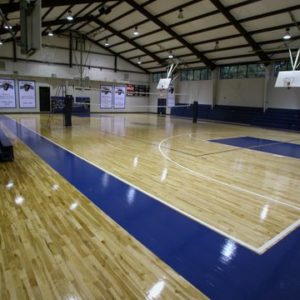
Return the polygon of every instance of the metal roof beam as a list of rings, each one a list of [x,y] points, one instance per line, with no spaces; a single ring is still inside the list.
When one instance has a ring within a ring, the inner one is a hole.
[[[142,46],[137,43],[133,41],[129,38],[110,26],[105,23],[97,18],[93,17],[92,16],[93,21],[107,30],[111,32],[115,35],[119,37],[127,42],[136,48],[140,50],[145,53],[152,58],[157,62],[162,65],[166,65],[166,62],[162,59],[149,51]]]
[[[194,17],[177,22],[170,25],[168,26],[171,28],[188,23],[194,21],[198,20],[202,18],[209,17],[220,13],[219,10],[214,10]],[[231,5],[227,7],[225,7],[229,10],[237,8],[251,4],[263,0],[248,0],[246,1]],[[134,40],[139,39],[152,34],[162,31],[161,27],[157,29],[142,35],[137,36],[139,37],[134,37]],[[189,2],[184,4],[176,7],[176,10],[178,10],[178,7],[183,8],[190,5],[194,4],[200,1],[191,1]],[[174,11],[174,9],[172,9],[154,16],[157,18],[162,17],[160,16],[166,15]],[[148,20],[140,22],[135,25],[138,26],[141,24],[148,22]],[[116,46],[122,44],[122,42],[117,43],[119,44],[115,44],[112,46]],[[126,30],[130,28],[126,28],[121,31],[122,33],[125,29]],[[230,22],[226,23],[231,25],[231,23]],[[100,41],[104,38],[97,40]]]
[[[54,0],[43,0],[42,3],[42,8],[47,7],[53,7],[70,5],[81,4],[89,3],[92,4],[96,2],[100,2],[98,3],[104,2],[104,0],[99,0],[95,1],[91,0],[82,0],[75,2],[77,1],[71,0],[62,0],[58,1]],[[0,7],[4,13],[9,13],[17,11],[21,10],[20,9],[20,3],[4,3],[6,4],[1,4]],[[122,0],[109,0],[111,1],[115,1],[119,2]]]
[[[267,54],[263,52],[262,48],[256,42],[252,37],[244,28],[235,18],[225,6],[218,0],[210,0],[214,5],[217,9],[219,9],[222,14],[227,18],[238,31],[246,40],[252,48],[254,51],[258,51],[257,54],[262,61],[269,61],[270,59]]]
[[[146,73],[149,73],[149,71],[141,67],[140,65],[136,64],[135,64],[126,58],[110,49],[105,47],[99,43],[95,41],[89,37],[85,35],[83,35],[85,39],[89,40],[92,44],[93,43],[98,46],[104,49],[109,52],[115,56],[120,58],[137,68],[141,70]]]
[[[159,14],[154,17],[159,18],[163,16],[178,10],[194,4],[200,2],[204,0],[192,0],[190,1],[172,8]],[[121,33],[135,26],[140,26],[150,21],[146,19],[147,20],[144,20],[134,24],[131,26],[124,28],[120,31]],[[144,7],[150,4],[153,0],[151,1],[148,1],[142,4],[139,5],[142,7]],[[105,40],[107,38],[109,38],[113,35],[109,35],[102,38],[97,41]],[[118,21],[118,18],[114,19],[107,23],[110,24],[116,21]],[[132,9],[131,12],[134,12],[135,10],[136,9]],[[157,0],[154,0],[155,1]]]
[[[161,21],[157,18],[152,15],[151,13],[134,1],[132,0],[126,0],[126,2],[136,9],[138,11],[149,19],[157,25],[164,29],[166,32],[172,36],[187,48],[200,59],[201,59],[204,64],[210,68],[213,69],[217,66],[202,53],[189,43],[173,30],[168,27]]]

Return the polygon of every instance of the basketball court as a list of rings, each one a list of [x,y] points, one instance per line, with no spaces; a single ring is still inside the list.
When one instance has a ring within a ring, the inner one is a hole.
[[[4,169],[5,177],[2,183],[2,191],[8,198],[19,194],[13,189],[5,188],[11,181],[18,185],[26,184],[32,187],[27,191],[19,190],[21,199],[40,214],[36,201],[41,204],[45,212],[51,209],[60,228],[73,227],[80,232],[85,232],[87,241],[89,234],[99,241],[102,235],[101,231],[89,232],[89,226],[95,226],[97,215],[102,214],[98,207],[111,217],[104,222],[112,222],[124,239],[125,229],[144,245],[150,243],[150,250],[158,255],[151,239],[158,238],[156,229],[146,228],[158,223],[167,229],[160,234],[169,241],[186,233],[190,226],[174,233],[168,217],[162,218],[156,210],[173,211],[178,218],[198,229],[207,228],[213,236],[222,240],[218,247],[220,252],[225,251],[223,259],[227,263],[242,251],[246,251],[252,257],[268,255],[289,241],[299,226],[300,206],[297,194],[300,179],[297,171],[300,165],[299,157],[294,157],[290,154],[276,154],[260,148],[271,146],[272,150],[281,145],[293,145],[297,154],[300,140],[298,133],[255,128],[247,126],[201,121],[195,124],[188,120],[169,117],[164,118],[156,115],[128,114],[124,115],[93,115],[89,117],[73,117],[73,127],[67,128],[62,126],[62,116],[55,116],[50,126],[46,115],[10,115],[1,120],[1,126],[16,143],[16,155],[15,170]],[[29,178],[26,163],[33,167],[32,174],[41,174],[38,183]],[[148,211],[148,204],[141,205],[142,198],[146,196],[152,205],[162,207]],[[144,228],[135,229],[131,222],[136,223],[137,213],[143,220]],[[85,245],[76,255],[83,258],[88,250]],[[49,220],[36,220],[41,231]],[[56,255],[51,250],[52,245],[44,254],[55,259]],[[67,209],[78,213],[68,221]],[[191,297],[195,291],[190,286],[184,297]],[[209,248],[211,241],[197,232]],[[53,237],[44,237],[44,243],[51,245]],[[19,171],[23,175],[20,183],[15,179]],[[164,272],[170,273],[169,268],[163,264]],[[198,278],[192,278],[192,283],[197,286]],[[53,235],[59,234],[58,229],[53,228]],[[42,162],[42,157],[55,171]],[[177,286],[176,275],[172,284]],[[61,193],[68,193],[68,197],[62,197]],[[67,162],[67,156],[71,156],[71,162]],[[91,207],[87,198],[94,203]],[[87,220],[93,224],[84,225]],[[183,255],[183,260],[190,260]],[[80,167],[81,162],[87,166]],[[167,263],[174,267],[172,261]],[[50,151],[49,144],[54,148]],[[150,263],[144,262],[145,267]]]
[[[156,0],[96,1],[5,1],[0,4],[0,299],[79,299],[168,299],[225,299],[294,300],[300,296],[300,134],[300,43],[300,4],[295,0],[282,1],[189,0],[169,2]]]

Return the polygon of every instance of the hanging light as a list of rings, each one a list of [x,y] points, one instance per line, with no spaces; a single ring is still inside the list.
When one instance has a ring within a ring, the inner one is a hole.
[[[0,45],[3,45],[3,42],[0,36]]]
[[[54,34],[51,28],[49,28],[48,32],[48,36],[50,36],[50,37],[54,36]]]
[[[110,13],[111,11],[111,7],[109,7],[104,5],[102,6],[98,9],[99,13],[103,15],[103,14],[107,14],[106,15]]]
[[[172,59],[174,56],[172,52],[173,51],[170,51],[168,57],[168,58]]]
[[[12,26],[10,24],[6,23],[5,22],[4,27],[5,29],[10,30],[12,29]]]
[[[137,62],[139,65],[142,64],[141,60],[142,59],[138,58],[138,62]]]
[[[105,42],[104,46],[105,45],[107,47],[110,45],[108,41],[108,39],[106,39]]]
[[[215,44],[214,50],[218,50],[219,48],[219,41],[216,41]]]
[[[184,17],[183,13],[183,9],[181,8],[180,7],[177,18],[179,19],[183,19]]]
[[[67,17],[66,17],[68,21],[73,21],[73,19],[74,19],[72,15],[72,12],[73,11],[69,10],[68,11]]]
[[[283,37],[283,39],[287,40],[291,38],[291,35],[289,31],[289,28],[286,28],[286,31]]]
[[[138,36],[139,35],[138,28],[136,25],[134,28],[133,34],[134,36]]]

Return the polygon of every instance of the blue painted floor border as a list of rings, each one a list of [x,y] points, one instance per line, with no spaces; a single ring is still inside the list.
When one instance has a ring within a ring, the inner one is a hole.
[[[108,174],[19,124],[11,119],[0,115],[0,121],[4,124],[24,143],[28,146],[53,168],[128,232],[181,275],[209,297],[213,299],[242,299],[287,300],[298,299],[300,294],[300,228],[295,230],[263,255],[259,255],[245,248],[155,200],[138,190]]]
[[[259,138],[246,136],[244,137],[227,138],[208,140],[211,142],[219,143],[237,147],[250,149],[256,151],[275,154],[288,157],[300,159],[300,144],[296,144],[288,142],[284,142],[273,140]],[[300,137],[299,140],[300,142]]]

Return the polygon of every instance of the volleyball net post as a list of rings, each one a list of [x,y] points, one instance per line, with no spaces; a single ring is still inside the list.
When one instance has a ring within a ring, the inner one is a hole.
[[[198,117],[198,101],[194,101],[192,107],[192,113],[193,119],[193,123],[197,123]]]

